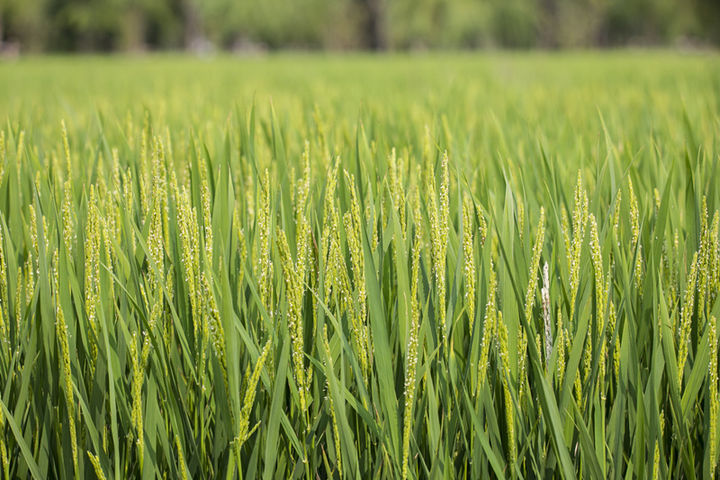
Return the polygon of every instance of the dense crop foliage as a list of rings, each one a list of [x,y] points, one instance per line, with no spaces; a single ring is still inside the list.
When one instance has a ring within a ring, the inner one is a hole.
[[[720,279],[718,163],[720,66],[715,57],[681,58],[665,54],[617,54],[605,56],[350,59],[280,58],[259,61],[198,63],[180,59],[116,60],[36,60],[0,67],[0,112],[6,120],[0,133],[0,478],[211,478],[289,478],[686,477],[713,476],[718,463],[718,333]]]

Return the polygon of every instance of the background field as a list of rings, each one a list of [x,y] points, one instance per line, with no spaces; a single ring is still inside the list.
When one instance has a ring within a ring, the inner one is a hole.
[[[28,58],[0,65],[0,454],[4,478],[141,477],[353,478],[620,477],[711,477],[718,461],[717,300],[720,284],[718,161],[720,157],[720,60],[713,54],[627,51],[606,53],[354,56],[284,55],[243,59],[220,57],[205,61],[180,56]]]

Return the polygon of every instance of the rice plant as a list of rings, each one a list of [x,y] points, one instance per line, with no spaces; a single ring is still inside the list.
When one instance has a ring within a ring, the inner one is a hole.
[[[0,101],[0,285],[0,478],[624,478],[714,478],[718,463],[718,328],[720,281],[718,138],[720,62],[711,54],[688,58],[666,53],[549,56],[334,58],[216,59],[201,65],[185,58],[117,59],[107,71],[102,59],[32,59],[0,67],[0,88],[14,94]]]

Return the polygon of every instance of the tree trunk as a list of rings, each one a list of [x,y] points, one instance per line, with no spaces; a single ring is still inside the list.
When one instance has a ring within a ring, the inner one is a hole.
[[[186,50],[192,50],[197,51],[200,47],[203,38],[202,36],[200,16],[196,6],[193,0],[183,0],[182,4],[184,21],[184,42]]]
[[[358,0],[358,6],[361,11],[360,34],[361,45],[365,48],[375,51],[385,50],[387,47],[387,41],[385,25],[385,0]]]
[[[558,49],[558,38],[557,34],[558,24],[558,8],[556,0],[542,0],[539,4],[542,11],[540,17],[542,22],[540,26],[541,31],[539,40],[541,45],[546,48]]]
[[[141,9],[136,7],[131,7],[124,15],[122,27],[122,46],[124,50],[131,52],[141,52],[145,50],[145,17]]]

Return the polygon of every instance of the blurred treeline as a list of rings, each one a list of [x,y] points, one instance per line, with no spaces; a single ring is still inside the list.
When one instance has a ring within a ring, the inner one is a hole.
[[[704,45],[720,43],[720,0],[0,0],[0,48],[27,51],[137,51],[161,49],[233,49],[237,50],[293,48],[304,49],[438,49],[505,47],[516,48],[544,47],[553,48],[631,45]]]

